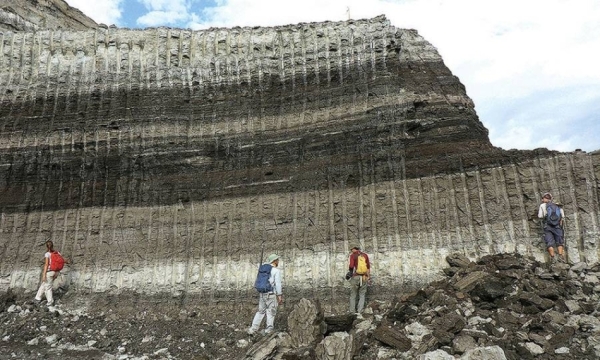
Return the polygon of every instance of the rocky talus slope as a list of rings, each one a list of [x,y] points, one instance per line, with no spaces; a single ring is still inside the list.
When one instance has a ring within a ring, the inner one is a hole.
[[[517,254],[501,254],[484,257],[474,263],[460,254],[448,255],[444,278],[409,294],[394,290],[395,299],[384,301],[371,297],[363,314],[331,313],[325,298],[295,299],[281,309],[276,322],[277,332],[271,335],[247,336],[246,331],[255,308],[232,303],[208,304],[190,302],[185,306],[168,298],[160,300],[135,296],[117,306],[112,297],[59,296],[58,305],[48,308],[24,300],[20,295],[6,294],[0,303],[0,322],[2,326],[0,358],[32,359],[42,357],[106,359],[317,359],[321,360],[346,359],[455,359],[472,360],[535,359],[597,359],[600,355],[600,325],[598,305],[600,298],[600,266],[581,262],[573,264],[544,264]]]

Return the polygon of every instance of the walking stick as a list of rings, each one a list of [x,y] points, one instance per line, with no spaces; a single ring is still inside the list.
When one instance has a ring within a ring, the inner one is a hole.
[[[259,265],[259,269],[262,264],[264,260],[263,255],[264,257],[264,239],[261,243],[261,252],[258,267]]]
[[[544,248],[544,251],[547,255],[548,251],[547,246],[545,240],[544,222],[541,218],[540,223],[541,233],[541,237]]]
[[[557,201],[555,204],[561,209],[561,222],[559,223],[559,227],[560,227],[563,233],[562,235],[563,239],[563,245],[564,257],[565,261],[568,265],[569,262],[568,251],[566,239],[565,233],[566,235],[566,228],[565,226],[566,222],[564,216],[562,216],[563,210],[563,205],[562,203]]]
[[[565,260],[568,265],[569,263],[569,258],[567,245],[566,236],[566,228],[565,226],[566,222],[563,217],[561,228],[563,232],[563,244]]]

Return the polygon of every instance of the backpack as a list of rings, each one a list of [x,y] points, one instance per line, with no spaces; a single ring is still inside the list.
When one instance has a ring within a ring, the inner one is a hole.
[[[65,261],[61,254],[57,251],[53,251],[50,255],[50,262],[49,271],[60,271],[63,269]]]
[[[357,256],[356,263],[355,273],[359,275],[363,275],[367,274],[368,270],[366,257],[361,253]]]
[[[260,293],[268,293],[273,291],[272,285],[269,281],[271,275],[272,265],[270,264],[262,264],[259,268],[256,280],[255,285],[256,290]]]
[[[547,213],[546,218],[546,222],[547,224],[555,227],[559,225],[560,224],[561,216],[560,208],[555,204],[550,202],[549,201],[546,205],[546,209]]]

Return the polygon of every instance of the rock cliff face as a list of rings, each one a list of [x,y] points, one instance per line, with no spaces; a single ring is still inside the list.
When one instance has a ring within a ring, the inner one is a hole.
[[[459,251],[472,258],[499,252],[515,252],[544,256],[537,223],[529,220],[543,191],[551,191],[566,205],[569,255],[593,262],[598,260],[598,182],[600,162],[599,154],[504,151],[492,146],[460,81],[447,69],[436,49],[413,30],[396,29],[383,16],[367,20],[302,24],[271,28],[239,28],[196,31],[162,28],[145,30],[103,29],[80,31],[0,32],[0,289],[37,286],[44,239],[52,239],[60,250],[74,260],[67,278],[75,288],[94,291],[127,290],[220,297],[244,296],[250,291],[261,254],[276,252],[281,256],[286,288],[336,298],[343,281],[349,248],[358,243],[372,256],[376,287],[415,286],[436,278],[447,254]]]
[[[0,6],[0,32],[5,31],[25,31],[66,29],[77,30],[84,30],[97,28],[98,24],[78,10],[69,6],[64,0],[3,0]]]

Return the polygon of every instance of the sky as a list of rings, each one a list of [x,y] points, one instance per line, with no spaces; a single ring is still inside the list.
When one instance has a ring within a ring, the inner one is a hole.
[[[335,21],[368,18],[384,14],[395,27],[415,29],[440,52],[445,64],[463,82],[481,121],[488,128],[492,144],[505,149],[533,149],[542,147],[562,151],[600,151],[600,0],[594,0],[290,0],[65,0],[68,4],[79,9],[97,22],[121,27],[138,28],[165,26],[200,30],[213,27],[256,26],[274,26],[306,22]]]

